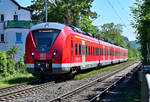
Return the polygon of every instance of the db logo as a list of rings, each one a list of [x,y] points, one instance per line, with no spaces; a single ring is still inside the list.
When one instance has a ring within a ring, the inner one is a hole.
[[[46,59],[46,54],[45,53],[41,53],[40,55],[40,59]]]

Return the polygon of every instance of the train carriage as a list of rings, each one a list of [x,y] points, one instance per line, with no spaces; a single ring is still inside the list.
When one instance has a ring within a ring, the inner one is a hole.
[[[54,74],[67,73],[71,72],[72,73],[77,72],[77,71],[89,68],[97,67],[110,64],[126,61],[128,58],[128,50],[124,48],[117,46],[101,40],[96,39],[88,35],[91,35],[89,34],[81,31],[77,28],[68,25],[57,23],[51,22],[49,23],[43,23],[33,26],[30,31],[26,39],[26,48],[25,52],[26,62],[28,72],[29,72],[36,76],[49,75]]]

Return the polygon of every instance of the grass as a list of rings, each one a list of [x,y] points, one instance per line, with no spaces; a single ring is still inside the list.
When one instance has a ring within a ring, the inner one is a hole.
[[[91,71],[83,74],[79,74],[74,77],[75,80],[79,80],[84,78],[87,77],[101,73],[105,71],[107,71],[113,68],[116,68],[127,64],[131,62],[132,61],[134,60],[132,59],[133,60],[128,60],[130,61],[119,64],[109,66],[96,70]]]
[[[10,85],[20,84],[25,82],[29,82],[39,79],[36,77],[31,76],[33,75],[26,73],[28,74],[24,74],[18,73],[17,74],[6,77],[5,78],[3,77],[0,78],[0,88],[5,87],[12,86]]]

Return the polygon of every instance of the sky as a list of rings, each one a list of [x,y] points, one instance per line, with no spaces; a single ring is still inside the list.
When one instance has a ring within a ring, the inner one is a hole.
[[[114,22],[116,24],[120,24],[124,25],[123,28],[123,34],[122,32],[123,36],[124,36],[128,37],[129,41],[133,41],[136,40],[136,34],[134,33],[135,31],[130,24],[131,24],[131,20],[133,20],[131,16],[130,17],[131,13],[129,6],[130,7],[134,5],[132,4],[136,1],[134,0],[94,0],[94,2],[92,4],[92,11],[94,11],[99,15],[101,15],[96,19],[94,20],[93,24],[97,26],[100,26],[106,23],[109,23]],[[26,7],[30,5],[31,5],[31,0],[16,0],[21,6]]]

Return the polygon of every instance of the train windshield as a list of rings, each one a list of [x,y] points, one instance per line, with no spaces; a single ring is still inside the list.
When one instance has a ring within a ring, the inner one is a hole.
[[[62,30],[52,29],[42,29],[38,30],[32,31],[32,33],[34,37],[37,48],[38,51],[42,52],[46,52],[50,49],[58,35],[61,31]]]

